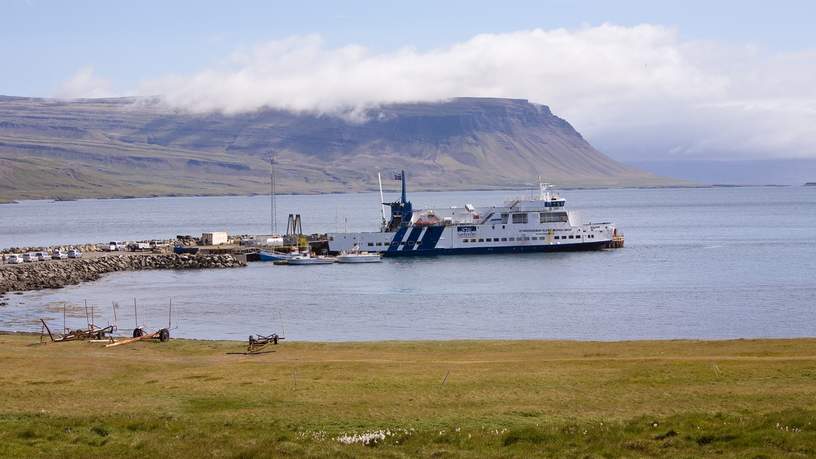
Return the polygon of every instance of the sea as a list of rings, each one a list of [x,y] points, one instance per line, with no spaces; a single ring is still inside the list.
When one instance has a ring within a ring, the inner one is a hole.
[[[137,323],[153,330],[170,325],[173,337],[245,340],[248,335],[277,333],[295,341],[546,339],[595,340],[778,338],[816,336],[816,187],[717,187],[713,188],[562,190],[568,208],[579,212],[583,221],[614,221],[625,235],[625,248],[598,252],[443,256],[412,259],[387,259],[381,264],[306,266],[278,266],[259,262],[240,269],[109,273],[97,281],[59,289],[6,295],[7,306],[0,306],[0,330],[39,331],[41,317],[56,329],[83,327],[91,309],[97,324],[115,323],[126,334]],[[0,247],[27,246],[165,238],[208,231],[226,231],[232,234],[268,234],[272,225],[269,196],[232,196],[23,202],[0,206]],[[304,232],[377,230],[381,216],[378,193],[277,196],[277,231],[285,231],[288,214],[301,214]],[[526,191],[410,192],[414,208],[499,204]]]

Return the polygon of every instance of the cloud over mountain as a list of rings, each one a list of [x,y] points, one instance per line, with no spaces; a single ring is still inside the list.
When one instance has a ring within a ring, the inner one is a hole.
[[[574,29],[530,30],[498,34],[483,34],[443,48],[424,50],[406,48],[380,53],[358,46],[328,47],[319,35],[290,37],[239,50],[218,65],[192,74],[158,76],[143,82],[134,92],[140,95],[160,95],[172,107],[196,113],[215,112],[230,114],[253,111],[263,107],[322,113],[335,113],[358,119],[366,109],[384,103],[440,100],[458,96],[523,98],[545,104],[569,120],[596,145],[618,158],[671,157],[803,157],[816,155],[816,86],[816,51],[774,53],[758,47],[684,40],[675,29],[653,25],[626,27],[605,24]]]

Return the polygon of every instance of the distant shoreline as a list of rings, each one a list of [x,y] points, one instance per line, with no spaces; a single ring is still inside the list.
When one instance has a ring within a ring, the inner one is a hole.
[[[169,198],[198,198],[221,197],[247,197],[268,196],[268,193],[253,193],[247,194],[225,193],[223,194],[176,194],[154,195],[110,196],[96,196],[78,197],[69,199],[56,197],[52,198],[19,198],[15,200],[0,200],[0,204],[18,204],[22,202],[36,202],[40,201],[53,202],[69,202],[93,200],[119,200]],[[645,186],[572,186],[555,187],[559,190],[641,190],[664,189],[695,189],[718,188],[777,188],[796,187],[800,185],[776,184],[691,184],[689,185]],[[413,193],[477,192],[499,191],[510,192],[530,191],[533,187],[498,187],[496,188],[459,189],[442,189],[430,188],[409,190]],[[360,194],[378,192],[377,188],[358,191],[299,192],[276,192],[280,196],[308,196],[354,194]],[[397,190],[385,190],[386,193],[393,193]]]

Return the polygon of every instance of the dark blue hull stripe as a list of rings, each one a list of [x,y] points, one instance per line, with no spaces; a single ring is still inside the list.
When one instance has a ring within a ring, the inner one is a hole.
[[[441,226],[428,226],[426,232],[418,249],[418,251],[425,251],[434,250],[441,236],[444,231],[445,227]]]
[[[509,246],[489,247],[467,247],[448,249],[427,249],[423,250],[421,245],[417,251],[388,251],[383,254],[388,257],[415,256],[450,255],[479,254],[496,254],[519,253],[548,252],[585,251],[599,250],[607,247],[608,241],[598,241],[600,242],[582,243],[575,244],[545,245]],[[423,246],[428,237],[427,233],[423,240]]]
[[[422,227],[413,227],[408,237],[402,250],[407,251],[413,250],[414,244],[417,240],[422,232]]]
[[[400,227],[396,233],[393,238],[390,246],[386,253],[393,253],[399,250],[399,246],[408,228],[406,227]]]

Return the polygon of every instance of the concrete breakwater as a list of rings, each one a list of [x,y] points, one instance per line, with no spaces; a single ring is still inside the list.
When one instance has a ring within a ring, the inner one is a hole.
[[[168,254],[152,255],[117,255],[92,258],[74,259],[51,262],[38,262],[3,266],[0,270],[0,295],[6,292],[58,288],[86,281],[98,280],[105,273],[121,271],[131,271],[161,269],[179,270],[184,269],[203,269],[230,268],[246,266],[246,261],[232,255],[207,255],[199,256]]]

